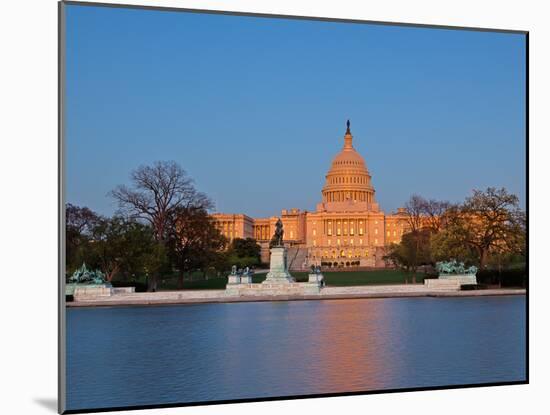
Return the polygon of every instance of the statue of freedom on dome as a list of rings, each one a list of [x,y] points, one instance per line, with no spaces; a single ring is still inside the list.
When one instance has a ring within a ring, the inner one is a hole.
[[[283,237],[284,233],[283,226],[281,219],[279,218],[276,223],[275,226],[275,232],[269,244],[270,248],[277,247],[283,247]]]

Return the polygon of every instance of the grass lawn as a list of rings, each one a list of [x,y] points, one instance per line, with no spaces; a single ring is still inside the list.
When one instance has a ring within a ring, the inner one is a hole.
[[[395,284],[401,284],[405,283],[406,274],[398,270],[375,270],[371,271],[348,271],[350,272],[338,271],[333,272],[329,271],[323,272],[327,286],[341,286]],[[194,277],[194,280],[184,280],[184,289],[189,290],[212,289],[225,289],[227,278],[212,277],[208,279]],[[161,278],[158,285],[159,290],[177,290],[177,278]],[[298,282],[307,282],[308,276],[307,272],[292,272],[292,274]],[[265,280],[266,273],[253,275],[253,283],[259,283]],[[417,274],[417,283],[423,283],[423,274]]]

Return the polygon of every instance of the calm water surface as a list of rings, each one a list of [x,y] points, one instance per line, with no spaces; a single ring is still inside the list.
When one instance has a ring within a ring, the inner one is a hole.
[[[526,324],[524,295],[505,297],[368,299],[185,305],[181,306],[67,309],[67,408],[78,409],[310,394],[525,380],[525,346]]]

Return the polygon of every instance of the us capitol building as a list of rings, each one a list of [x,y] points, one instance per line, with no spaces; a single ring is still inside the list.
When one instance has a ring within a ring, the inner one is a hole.
[[[297,270],[327,262],[336,263],[340,266],[384,267],[384,247],[392,243],[399,243],[407,227],[407,216],[403,208],[399,208],[396,213],[387,215],[381,210],[376,200],[370,174],[363,158],[353,147],[353,139],[348,119],[343,148],[334,158],[326,176],[325,184],[322,190],[322,202],[318,203],[314,212],[305,211],[295,208],[282,210],[280,216],[285,229],[284,239],[287,246],[290,268]],[[241,238],[255,238],[262,248],[262,262],[269,262],[269,242],[273,234],[278,217],[254,218],[241,214],[216,213],[212,215],[218,228],[228,239]]]

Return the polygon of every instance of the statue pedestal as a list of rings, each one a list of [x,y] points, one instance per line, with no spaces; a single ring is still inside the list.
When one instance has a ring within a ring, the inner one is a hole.
[[[440,274],[437,279],[425,279],[424,284],[428,289],[438,291],[455,291],[460,290],[462,285],[466,285],[477,284],[476,276],[468,274]]]
[[[266,280],[261,283],[264,284],[274,284],[281,283],[286,284],[295,282],[294,278],[290,274],[288,271],[287,258],[287,252],[285,247],[274,247],[270,249],[271,254],[270,261],[270,270],[266,277]]]
[[[438,278],[441,280],[449,280],[458,281],[461,285],[464,284],[477,284],[477,279],[475,274],[440,274]]]
[[[324,276],[321,274],[314,273],[310,273],[309,275],[308,273],[308,282],[313,283],[317,283],[321,284],[323,281],[324,280]]]
[[[109,297],[113,295],[113,287],[109,284],[76,284],[72,294],[75,301],[79,301],[92,300],[105,297]]]
[[[240,284],[241,282],[241,278],[239,275],[231,274],[228,277],[228,284]]]

